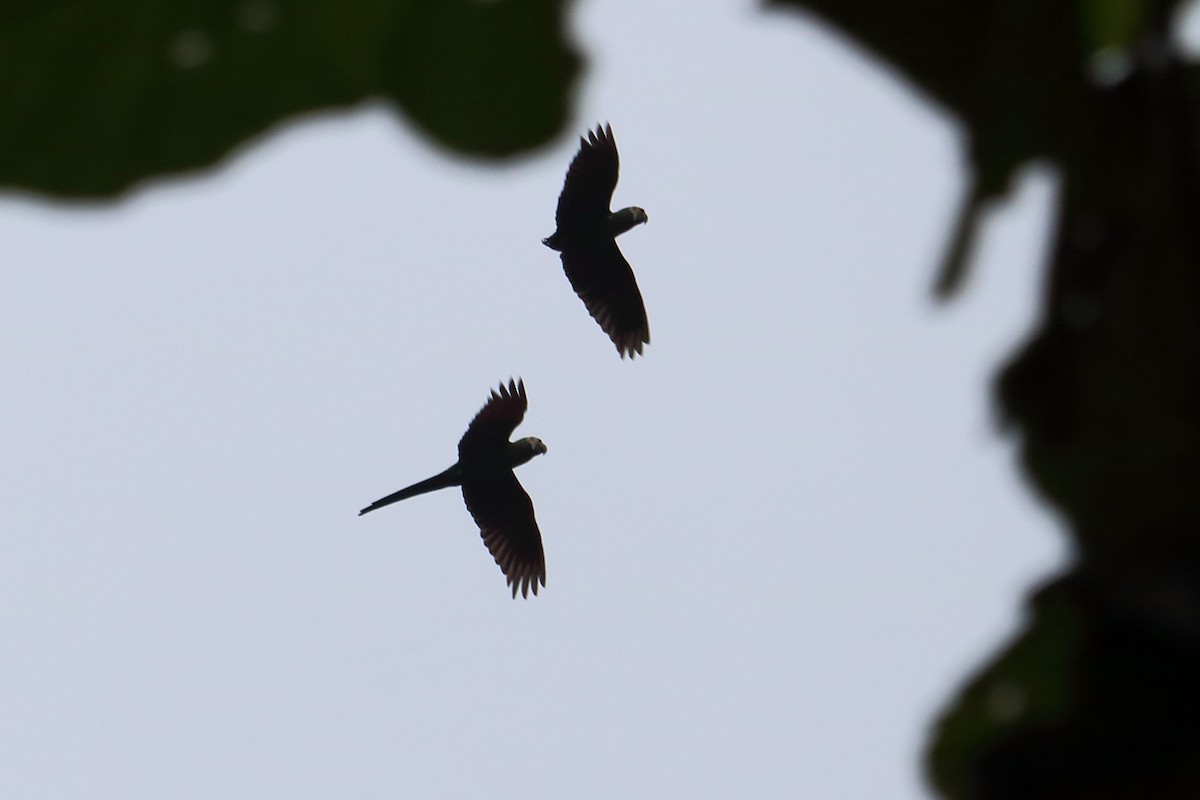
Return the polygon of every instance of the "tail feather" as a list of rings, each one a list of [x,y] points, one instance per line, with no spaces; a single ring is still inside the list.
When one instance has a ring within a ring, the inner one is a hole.
[[[411,497],[441,489],[460,485],[458,465],[456,464],[443,472],[395,492],[376,501],[359,511],[360,516],[367,513]]]

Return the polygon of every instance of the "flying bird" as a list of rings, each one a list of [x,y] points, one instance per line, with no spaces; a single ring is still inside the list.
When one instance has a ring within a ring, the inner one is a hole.
[[[628,207],[615,212],[610,211],[611,198],[618,180],[619,156],[610,125],[588,132],[568,170],[556,211],[556,231],[542,243],[559,252],[565,272],[573,288],[592,316],[609,336],[623,358],[642,354],[643,345],[650,342],[648,323],[643,301],[632,270],[616,244],[617,236],[649,220],[641,207]]]
[[[439,489],[460,486],[468,510],[479,527],[484,543],[505,576],[515,599],[518,589],[524,598],[531,589],[536,597],[539,584],[545,587],[545,562],[540,533],[531,500],[518,481],[513,469],[548,451],[546,445],[534,436],[510,442],[509,437],[521,422],[527,407],[527,398],[523,381],[515,382],[511,380],[507,387],[502,383],[470,423],[458,446],[459,460],[445,471],[377,500],[359,512],[360,516],[396,502]]]

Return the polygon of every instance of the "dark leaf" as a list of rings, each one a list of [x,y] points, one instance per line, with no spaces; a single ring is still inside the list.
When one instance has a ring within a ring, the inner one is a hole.
[[[567,115],[569,90],[579,70],[579,58],[564,38],[564,2],[557,0],[345,0],[341,2],[258,0],[109,0],[105,2],[25,2],[4,4],[0,19],[0,186],[63,197],[115,196],[144,180],[207,167],[254,137],[297,115],[351,106],[372,99],[393,103],[441,146],[466,155],[506,157],[546,142],[561,129]]]

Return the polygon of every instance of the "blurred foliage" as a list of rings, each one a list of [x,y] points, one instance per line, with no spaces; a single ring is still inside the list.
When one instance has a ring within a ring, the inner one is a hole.
[[[74,198],[115,196],[146,179],[206,167],[248,139],[295,115],[380,99],[391,102],[439,145],[463,154],[493,158],[508,156],[542,144],[559,132],[567,119],[569,92],[579,71],[580,58],[565,39],[565,0],[344,0],[334,3],[312,0],[7,0],[0,11],[0,187]]]
[[[1005,192],[1016,169],[1035,159],[1056,165],[1062,184],[1038,330],[1002,371],[995,387],[1005,421],[1021,439],[1023,466],[1034,485],[1068,522],[1077,560],[1068,572],[1032,598],[1030,618],[1012,643],[972,680],[936,726],[926,762],[930,781],[942,797],[966,799],[1097,798],[1199,798],[1200,790],[1200,162],[1200,75],[1175,42],[1179,5],[1173,0],[1076,0],[1059,4],[1028,0],[912,0],[769,0],[814,14],[866,48],[959,122],[967,144],[971,177],[937,287],[943,296],[956,290],[964,277],[972,236],[987,200]]]
[[[1083,47],[1090,53],[1094,54],[1106,48],[1127,48],[1133,46],[1145,23],[1146,2],[1139,0],[1076,0],[1079,6],[1077,12],[1083,39]]]

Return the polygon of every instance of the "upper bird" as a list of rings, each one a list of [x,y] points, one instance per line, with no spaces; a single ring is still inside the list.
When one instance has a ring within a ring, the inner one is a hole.
[[[513,469],[547,452],[546,444],[533,436],[510,442],[510,436],[522,420],[528,405],[523,382],[510,381],[506,388],[503,382],[473,419],[458,445],[459,460],[445,471],[380,499],[360,511],[360,515],[417,495],[452,486],[460,486],[468,510],[479,527],[485,544],[506,577],[515,599],[518,589],[525,598],[531,588],[536,597],[539,584],[545,587],[545,562],[540,533],[535,519],[532,501],[516,479]]]
[[[648,220],[646,212],[641,207],[628,207],[615,212],[610,211],[611,198],[618,180],[619,156],[610,125],[589,132],[569,167],[556,211],[556,231],[542,242],[560,253],[564,269],[571,284],[593,317],[611,338],[622,358],[641,354],[650,337],[646,312],[633,272],[614,241],[617,236]]]

